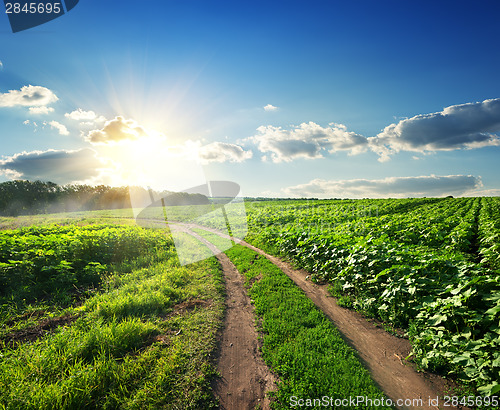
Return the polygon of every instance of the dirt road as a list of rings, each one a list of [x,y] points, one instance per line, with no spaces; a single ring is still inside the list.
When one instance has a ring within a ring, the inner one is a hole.
[[[264,256],[276,265],[296,283],[315,304],[319,308],[326,314],[339,330],[348,344],[357,351],[360,359],[371,375],[376,384],[383,390],[387,397],[398,403],[397,408],[402,409],[439,409],[443,403],[442,397],[450,393],[452,384],[444,378],[424,372],[417,372],[412,365],[405,360],[411,350],[411,346],[408,340],[390,334],[358,313],[338,306],[335,299],[329,293],[326,286],[316,284],[306,279],[308,272],[295,269],[288,263],[261,250],[243,241],[239,241],[240,244],[246,246]],[[229,238],[219,231],[201,226],[196,227],[217,234],[222,237]],[[438,397],[440,406],[434,406]],[[456,407],[445,407],[450,410]]]
[[[276,389],[276,379],[262,359],[255,322],[254,309],[244,286],[244,279],[226,255],[222,253],[213,245],[186,227],[178,228],[194,237],[209,247],[221,264],[225,280],[226,294],[226,312],[217,357],[217,368],[221,376],[215,381],[213,388],[220,401],[220,408],[226,410],[253,410],[257,407],[266,410],[270,408],[270,401],[265,392]]]

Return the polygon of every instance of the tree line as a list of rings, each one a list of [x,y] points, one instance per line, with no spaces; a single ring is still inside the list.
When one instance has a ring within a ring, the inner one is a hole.
[[[5,216],[29,215],[36,214],[94,210],[131,208],[129,187],[112,187],[104,185],[95,186],[72,184],[61,186],[51,182],[19,180],[15,180],[0,183],[0,215]],[[168,198],[169,205],[175,205],[187,202],[194,204],[209,204],[208,198],[198,194],[174,193],[167,191],[155,192],[158,196]],[[147,194],[147,190],[141,187],[133,187],[134,190],[141,190]]]

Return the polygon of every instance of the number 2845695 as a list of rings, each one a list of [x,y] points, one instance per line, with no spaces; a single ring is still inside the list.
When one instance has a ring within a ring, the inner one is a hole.
[[[45,14],[43,13],[49,14],[53,13],[58,15],[62,10],[62,6],[60,2],[56,2],[52,3],[6,3],[6,13],[9,14]]]

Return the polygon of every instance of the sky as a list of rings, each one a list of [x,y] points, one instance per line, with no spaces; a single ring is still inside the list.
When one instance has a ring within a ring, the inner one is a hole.
[[[73,10],[45,24],[13,34],[2,4],[0,20],[0,182],[16,179],[53,181],[59,184],[82,183],[117,186],[136,185],[179,191],[216,179],[237,182],[245,196],[338,198],[500,195],[500,55],[498,23],[500,12],[499,1],[314,1],[281,1],[105,0],[81,0]]]

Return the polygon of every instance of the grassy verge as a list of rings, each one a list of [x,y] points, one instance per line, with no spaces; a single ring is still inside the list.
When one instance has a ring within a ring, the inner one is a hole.
[[[102,289],[66,310],[69,319],[63,324],[40,333],[35,339],[19,339],[16,344],[4,345],[0,350],[0,408],[13,409],[136,408],[205,409],[217,406],[210,387],[210,380],[216,372],[211,357],[216,345],[216,334],[222,322],[224,305],[222,275],[217,261],[213,258],[180,268],[175,257],[161,262],[146,263],[142,269],[136,263],[130,272],[117,270],[107,276]]]
[[[207,231],[203,229],[197,228],[192,228],[191,230],[201,236],[209,242],[211,243],[219,249],[223,250],[231,248],[233,244],[230,239],[225,238],[212,232]]]
[[[131,225],[136,225],[133,209],[129,208],[125,209],[100,210],[92,211],[85,211],[65,212],[48,214],[28,215],[13,217],[0,217],[0,230],[7,229],[14,229],[36,225],[39,226],[55,224],[64,225],[85,225],[103,223],[108,224]]]
[[[263,357],[266,362],[280,377],[279,389],[276,393],[275,407],[281,409],[299,406],[299,400],[328,398],[334,401],[359,396],[375,399],[384,398],[383,394],[375,385],[366,369],[361,365],[354,351],[347,346],[334,326],[325,316],[285,274],[265,258],[246,248],[238,245],[226,252],[239,271],[245,275],[252,299],[258,316],[261,321],[261,330],[263,334]],[[363,404],[356,408],[364,409],[373,407]],[[382,406],[378,406],[374,408],[390,408]],[[305,400],[302,405],[308,405]]]

